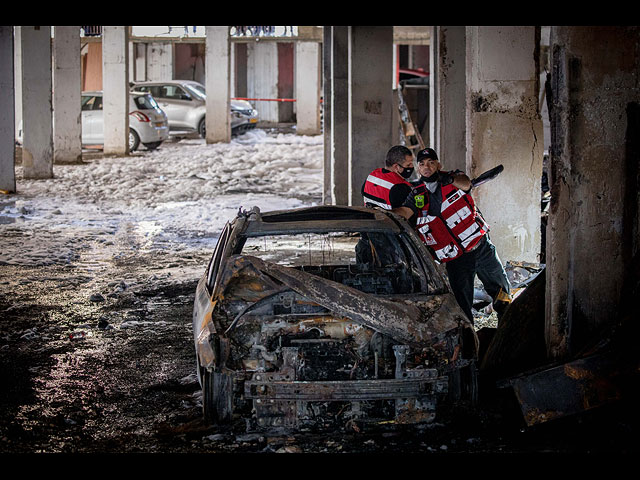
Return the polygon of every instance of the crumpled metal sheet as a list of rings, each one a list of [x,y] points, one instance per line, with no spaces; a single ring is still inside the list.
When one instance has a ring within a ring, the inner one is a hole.
[[[542,370],[526,374],[506,380],[504,384],[512,387],[519,403],[525,423],[530,426],[589,410],[620,399],[621,392],[618,380],[621,372],[619,364],[611,356],[604,354],[596,354]]]
[[[452,293],[431,296],[428,301],[420,303],[405,301],[395,301],[366,293],[333,281],[300,270],[271,263],[252,256],[240,255],[232,255],[227,261],[217,290],[219,298],[223,298],[234,282],[242,276],[242,295],[250,297],[244,299],[256,302],[281,290],[285,286],[314,302],[330,310],[337,316],[346,317],[363,325],[410,345],[419,345],[429,341],[439,334],[463,326],[473,329],[471,324],[461,311]]]

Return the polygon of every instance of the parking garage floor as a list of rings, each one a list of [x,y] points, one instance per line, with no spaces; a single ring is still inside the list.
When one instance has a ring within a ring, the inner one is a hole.
[[[637,419],[624,416],[618,411],[598,412],[527,430],[497,402],[478,414],[461,415],[453,425],[437,423],[421,428],[398,427],[375,431],[346,429],[330,434],[303,432],[246,433],[240,424],[224,430],[202,424],[201,391],[194,374],[195,364],[191,319],[196,282],[205,269],[220,229],[239,207],[256,202],[270,209],[310,205],[320,202],[322,138],[259,130],[226,146],[207,146],[198,138],[168,143],[153,153],[142,151],[126,158],[104,158],[94,152],[82,164],[54,167],[54,180],[24,180],[18,167],[18,194],[0,197],[0,382],[0,452],[5,454],[42,453],[363,453],[381,453],[432,455],[526,453],[620,454],[638,452]]]

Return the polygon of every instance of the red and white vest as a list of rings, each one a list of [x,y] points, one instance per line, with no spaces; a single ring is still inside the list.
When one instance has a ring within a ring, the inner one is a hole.
[[[411,184],[398,174],[382,168],[379,168],[370,173],[363,187],[363,195],[365,204],[369,203],[390,210],[392,209],[390,198],[390,191],[392,187],[400,183],[406,184],[412,188]]]
[[[441,186],[442,202],[440,215],[434,216],[428,214],[429,206],[428,195],[425,195],[425,201],[421,211],[421,215],[417,218],[415,227],[425,244],[430,247],[436,259],[442,263],[450,261],[473,249],[489,230],[488,225],[477,210],[472,196],[457,188],[452,185]]]

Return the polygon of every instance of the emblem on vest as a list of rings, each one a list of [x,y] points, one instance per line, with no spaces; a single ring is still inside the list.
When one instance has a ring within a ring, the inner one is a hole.
[[[415,206],[420,209],[422,209],[423,208],[425,204],[424,199],[424,195],[416,195],[414,198],[415,202]]]

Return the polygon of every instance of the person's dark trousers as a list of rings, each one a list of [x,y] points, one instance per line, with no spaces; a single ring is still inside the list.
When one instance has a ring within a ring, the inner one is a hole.
[[[510,290],[510,285],[504,269],[496,252],[495,247],[486,234],[476,248],[472,251],[464,254],[458,258],[445,264],[450,283],[455,297],[467,317],[473,322],[472,308],[474,295],[474,281],[476,273],[486,291],[494,300],[494,307],[498,305],[497,299],[501,290],[509,296]],[[498,310],[499,315],[502,312]]]

